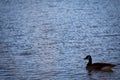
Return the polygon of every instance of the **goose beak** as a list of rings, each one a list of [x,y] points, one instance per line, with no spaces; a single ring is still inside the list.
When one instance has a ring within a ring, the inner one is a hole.
[[[86,58],[85,56],[84,60],[88,59]]]

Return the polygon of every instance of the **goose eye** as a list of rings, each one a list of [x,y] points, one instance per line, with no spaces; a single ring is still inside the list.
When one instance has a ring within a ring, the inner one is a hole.
[[[90,57],[91,56],[86,57],[89,59]]]

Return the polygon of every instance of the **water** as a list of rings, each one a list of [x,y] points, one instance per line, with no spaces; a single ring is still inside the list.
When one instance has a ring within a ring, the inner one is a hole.
[[[0,80],[120,80],[120,75],[119,77],[120,72],[119,68],[120,68],[120,40],[120,5],[119,7],[120,1],[118,0],[79,0],[74,1],[72,0],[0,0]],[[117,65],[113,70],[115,71],[110,73],[106,72],[92,72],[90,76],[85,68],[87,62],[82,59],[89,54],[93,56],[93,62],[107,62],[112,63]]]

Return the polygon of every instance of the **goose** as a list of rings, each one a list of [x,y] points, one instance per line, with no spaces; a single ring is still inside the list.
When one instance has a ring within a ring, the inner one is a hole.
[[[84,59],[89,61],[88,62],[86,66],[86,69],[89,71],[99,71],[112,72],[113,71],[112,68],[116,66],[115,64],[107,63],[92,63],[92,59],[91,55],[87,55]]]

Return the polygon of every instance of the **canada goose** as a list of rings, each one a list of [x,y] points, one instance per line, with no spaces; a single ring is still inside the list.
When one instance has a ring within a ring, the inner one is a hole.
[[[93,63],[92,65],[92,57],[89,55],[88,55],[83,59],[88,60],[89,60],[87,66],[86,64],[86,69],[89,71],[93,71],[93,70],[97,71],[101,71],[112,72],[112,69],[115,65],[116,67],[116,65],[108,63]]]

